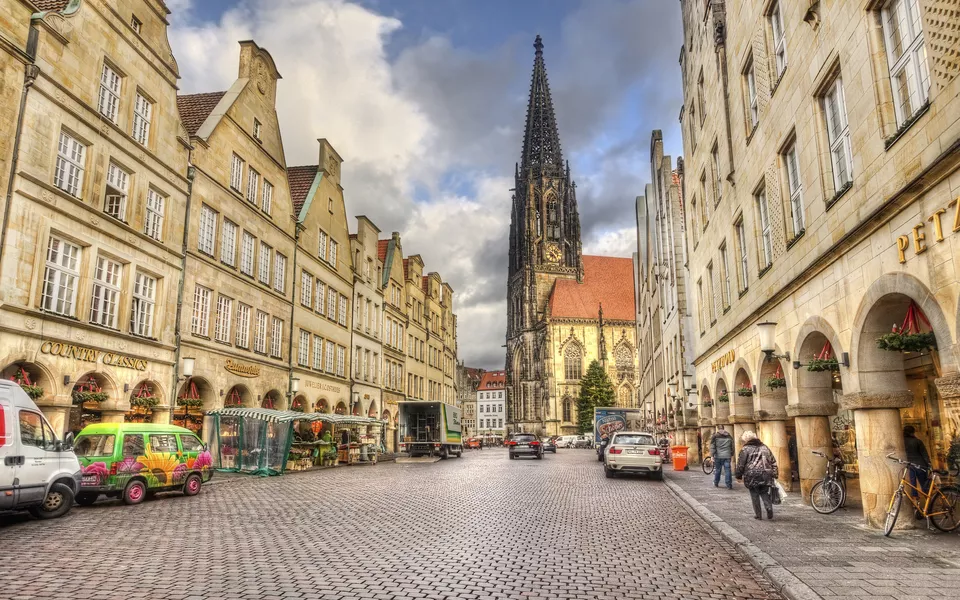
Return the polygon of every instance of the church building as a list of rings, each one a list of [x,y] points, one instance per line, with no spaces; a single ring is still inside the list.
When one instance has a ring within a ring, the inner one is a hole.
[[[600,360],[613,381],[618,406],[637,406],[636,314],[633,259],[582,255],[576,191],[568,162],[563,161],[557,124],[545,68],[542,40],[538,35],[535,42],[535,57],[521,160],[516,169],[511,221],[508,281],[508,319],[506,341],[507,426],[510,431],[524,431],[552,435],[576,433],[576,402],[581,378],[592,360]]]

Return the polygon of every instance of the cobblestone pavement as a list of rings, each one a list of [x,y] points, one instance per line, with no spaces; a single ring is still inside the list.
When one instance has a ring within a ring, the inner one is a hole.
[[[751,541],[821,596],[834,600],[869,597],[873,600],[928,600],[955,597],[960,586],[960,534],[933,533],[926,530],[925,521],[914,521],[916,529],[894,531],[889,539],[879,531],[866,528],[863,524],[862,511],[857,507],[842,508],[832,515],[819,515],[796,493],[790,493],[783,505],[774,507],[774,521],[755,521],[748,491],[737,481],[733,491],[712,487],[712,476],[706,477],[701,471],[692,469],[687,472],[666,471],[667,478],[678,485],[697,501]],[[899,519],[911,518],[904,509]]]
[[[663,483],[637,478],[605,479],[592,451],[563,450],[542,460],[508,460],[505,450],[488,449],[434,464],[385,464],[342,468],[270,478],[237,478],[207,487],[194,499],[172,494],[132,507],[104,500],[89,508],[77,507],[62,519],[42,522],[19,516],[0,518],[0,545],[7,560],[0,574],[0,598],[97,598],[198,599],[202,598],[461,599],[485,598],[642,600],[754,598],[778,598],[756,570],[674,496]]]

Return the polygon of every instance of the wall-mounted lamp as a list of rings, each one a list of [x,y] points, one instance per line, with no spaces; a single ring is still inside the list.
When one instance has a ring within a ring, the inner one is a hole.
[[[292,378],[290,384],[290,395],[291,397],[297,394],[299,390],[299,382],[300,382],[299,378]]]
[[[181,379],[188,379],[192,377],[194,370],[195,363],[195,359],[191,357],[184,357],[182,360],[182,375]]]
[[[222,397],[223,397],[225,393],[223,389],[221,389],[223,388],[219,389],[219,396]]]
[[[130,387],[129,383],[125,383],[123,387],[123,389],[124,393],[125,393],[129,392],[130,388]]]
[[[760,349],[766,355],[764,360],[777,359],[782,359],[789,362],[791,356],[787,353],[780,355],[775,354],[776,350],[775,338],[777,322],[763,322],[757,324],[757,327],[760,339]]]
[[[678,387],[677,383],[673,382],[668,384],[668,391],[669,395],[672,399],[676,399],[678,396]]]
[[[63,376],[63,385],[65,386],[69,386],[71,382],[71,377],[70,375],[67,375]]]

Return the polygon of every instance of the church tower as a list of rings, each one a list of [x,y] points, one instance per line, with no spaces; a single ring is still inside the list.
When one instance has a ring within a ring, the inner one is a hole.
[[[507,293],[508,309],[506,370],[508,407],[507,422],[511,430],[540,431],[546,430],[548,392],[546,363],[547,305],[555,282],[559,279],[583,280],[579,217],[575,192],[568,163],[563,160],[557,124],[544,62],[542,39],[537,35],[534,45],[535,55],[521,159],[515,170],[515,185],[512,205]]]

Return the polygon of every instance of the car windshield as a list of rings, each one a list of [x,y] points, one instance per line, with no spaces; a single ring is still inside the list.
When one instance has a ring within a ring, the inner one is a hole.
[[[78,437],[74,446],[74,452],[79,457],[87,457],[110,456],[114,453],[115,436],[112,434],[99,434],[97,435],[87,435]]]
[[[520,442],[527,442],[536,441],[536,436],[532,435],[517,435],[513,437],[513,441]]]
[[[619,445],[655,445],[653,437],[646,435],[637,435],[621,434],[614,437],[613,443]]]

